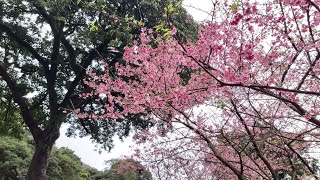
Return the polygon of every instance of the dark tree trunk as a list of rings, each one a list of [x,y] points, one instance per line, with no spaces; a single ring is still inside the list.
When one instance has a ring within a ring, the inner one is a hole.
[[[38,143],[35,148],[35,151],[29,167],[27,175],[26,180],[44,180],[46,176],[46,170],[48,166],[49,162],[50,154],[51,154],[52,144],[51,146],[46,144]]]
[[[29,166],[28,172],[26,178],[26,180],[45,180],[46,176],[46,171],[48,166],[52,148],[55,142],[59,137],[59,128],[55,129],[56,128],[52,128],[49,132],[43,134],[47,134],[47,136],[35,137],[34,136],[35,143],[36,141],[35,151],[33,155],[33,157]]]

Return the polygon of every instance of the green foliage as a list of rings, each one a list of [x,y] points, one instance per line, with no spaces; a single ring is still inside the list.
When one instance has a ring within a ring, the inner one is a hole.
[[[88,175],[87,179],[90,180],[103,180],[106,174],[107,173],[101,172],[103,171],[98,171],[98,170],[89,166],[85,164],[83,164],[83,166],[87,171]]]
[[[66,148],[62,148],[58,149],[54,148],[52,153],[52,157],[49,164],[47,171],[48,176],[48,180],[66,180],[64,179],[73,180],[84,180],[88,178],[89,177],[89,173],[87,171],[82,165],[80,158],[75,155],[73,151]]]
[[[11,136],[16,138],[21,139],[25,136],[25,129],[23,121],[21,116],[19,110],[13,101],[11,95],[7,94],[7,90],[3,89],[1,89],[1,84],[0,87],[0,136]]]
[[[105,174],[87,165],[83,164],[78,156],[76,156],[72,150],[65,148],[53,148],[51,157],[47,171],[47,178],[45,179],[52,180],[91,180],[101,179]],[[26,139],[24,140],[19,140],[15,138],[6,136],[0,136],[0,175],[14,179],[24,179],[28,170],[28,166],[31,160],[34,149],[33,145],[28,143]]]
[[[107,172],[105,178],[107,180],[150,180],[153,178],[152,177],[151,173],[147,170],[138,162],[131,159],[128,159],[124,160],[113,160],[109,162],[112,164],[110,168]]]
[[[240,0],[236,0],[238,1],[233,1],[232,5],[230,7],[231,11],[236,12],[238,8],[241,4]]]
[[[184,42],[189,41],[193,41],[197,40],[198,26],[194,21],[191,15],[190,16],[182,6],[182,0],[153,1],[147,0],[140,3],[144,3],[148,5],[153,9],[162,14],[158,17],[151,17],[159,20],[155,23],[157,23],[154,27],[155,31],[164,37],[164,39],[169,39],[171,36],[171,31],[174,26],[178,31],[176,35],[176,37],[180,40]]]
[[[28,166],[32,156],[33,149],[32,145],[28,144],[29,143],[14,138],[2,136],[0,136],[0,174],[6,177],[9,177],[13,179],[23,179],[27,172]]]
[[[100,180],[104,179],[109,180],[151,180],[152,178],[151,173],[147,170],[138,162],[130,159],[124,160],[114,160],[110,161],[111,165],[110,169],[105,172],[105,173],[97,170],[87,165],[82,163],[80,158],[74,154],[72,150],[65,148],[53,148],[51,157],[47,171],[47,180]],[[0,175],[14,179],[24,179],[28,169],[34,147],[25,140],[20,140],[11,137],[1,136],[0,139]]]

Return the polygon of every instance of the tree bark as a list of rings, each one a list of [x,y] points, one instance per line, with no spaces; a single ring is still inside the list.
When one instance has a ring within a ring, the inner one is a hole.
[[[34,154],[30,165],[28,171],[27,175],[26,180],[44,180],[46,176],[46,170],[49,163],[50,153],[51,153],[52,145],[51,147],[47,145],[43,144],[36,145]]]
[[[55,130],[56,131],[47,133],[46,132],[47,136],[43,136],[46,138],[40,137],[36,137],[34,138],[36,143],[35,147],[35,151],[33,155],[33,157],[29,166],[28,172],[26,178],[26,180],[45,180],[46,176],[46,172],[49,162],[52,148],[55,142],[59,137],[59,129],[55,129]]]

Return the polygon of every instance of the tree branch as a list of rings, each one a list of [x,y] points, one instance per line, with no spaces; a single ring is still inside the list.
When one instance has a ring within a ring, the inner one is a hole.
[[[181,123],[191,130],[195,132],[197,134],[208,144],[209,148],[213,153],[218,160],[219,160],[225,165],[241,180],[242,180],[246,179],[236,167],[234,166],[223,157],[221,155],[218,151],[215,146],[207,136],[203,133],[197,129],[186,123],[184,123],[180,121],[180,123]],[[169,102],[169,106],[170,106],[175,110],[185,117],[186,119],[190,119],[185,113],[180,110],[176,108],[171,104]]]
[[[238,110],[238,109],[235,104],[233,100],[231,100],[231,104],[233,105],[234,113],[236,114],[240,121],[244,126],[246,131],[250,138],[250,140],[253,144],[254,149],[256,150],[258,156],[265,164],[269,170],[272,175],[273,179],[279,179],[277,175],[269,162],[263,155],[257,144],[258,143],[254,140],[254,136],[251,132],[246,124],[244,119],[242,117]]]
[[[109,39],[104,42],[105,43],[100,44],[97,48],[91,50],[89,54],[83,59],[80,65],[78,65],[80,69],[76,75],[75,79],[73,80],[68,88],[68,90],[63,100],[60,104],[61,108],[62,107],[68,106],[66,105],[69,104],[69,101],[71,97],[75,91],[76,87],[78,86],[80,81],[85,77],[87,67],[89,66],[96,57],[98,57],[100,52],[107,51],[106,47],[107,47],[109,43]]]
[[[263,92],[262,93],[270,96],[280,100],[285,103],[291,104],[290,108],[302,116],[306,115],[307,111],[301,107],[298,103],[294,102],[283,97],[273,93],[264,89],[258,88],[251,88],[257,91]],[[315,118],[316,117],[311,117],[312,118],[308,120],[317,126],[320,127],[320,121]]]
[[[34,48],[27,42],[17,35],[17,33],[13,32],[10,28],[1,22],[0,23],[0,30],[1,30],[7,34],[9,36],[21,46],[27,49],[35,59],[37,59],[39,62],[43,67],[44,68],[46,77],[50,76],[49,75],[49,69],[47,61],[41,56],[40,56]]]
[[[0,75],[2,78],[7,84],[13,96],[13,98],[14,102],[18,104],[21,112],[22,117],[24,121],[29,129],[35,140],[42,134],[42,131],[38,125],[38,124],[32,112],[29,107],[29,105],[27,101],[20,92],[21,92],[17,85],[16,81],[13,80],[7,72],[7,71],[0,63]]]
[[[307,1],[313,6],[320,12],[320,7],[313,2],[314,1],[308,0]]]

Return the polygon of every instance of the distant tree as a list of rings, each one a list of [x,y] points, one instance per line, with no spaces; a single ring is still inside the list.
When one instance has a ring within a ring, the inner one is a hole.
[[[111,163],[112,164],[109,170],[106,171],[105,179],[108,180],[152,180],[152,176],[150,172],[142,165],[138,162],[134,160],[130,159],[126,159],[124,160],[112,160]]]
[[[58,149],[54,148],[52,152],[52,158],[50,159],[49,164],[47,171],[47,175],[49,180],[66,180],[64,179],[73,180],[87,180],[89,177],[89,173],[85,167],[84,168],[83,164],[78,156],[76,156],[72,150],[65,148],[60,148]]]
[[[84,164],[83,163],[83,167],[86,169],[88,176],[88,178],[86,179],[91,180],[104,180],[104,178],[106,174],[105,172],[101,171],[98,170],[88,165]]]

